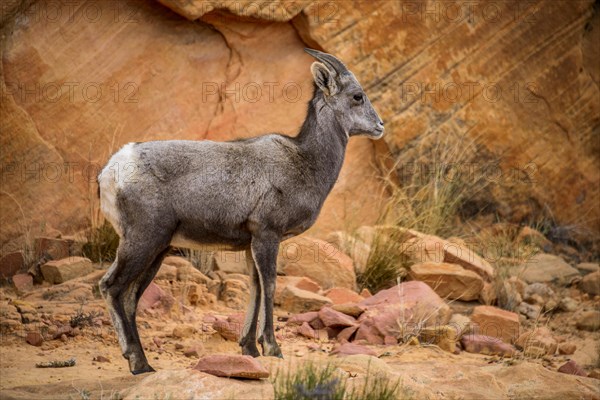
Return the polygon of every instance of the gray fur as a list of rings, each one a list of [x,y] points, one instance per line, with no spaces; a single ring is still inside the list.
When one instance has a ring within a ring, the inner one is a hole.
[[[128,145],[114,155],[99,176],[102,208],[121,236],[117,259],[100,283],[101,290],[107,301],[124,357],[128,358],[132,373],[152,371],[144,355],[135,323],[135,309],[141,295],[155,275],[174,238],[200,246],[219,245],[224,249],[244,249],[254,264],[250,272],[253,296],[240,343],[243,354],[259,355],[255,339],[261,343],[264,355],[282,356],[273,331],[273,299],[275,287],[277,250],[281,241],[304,232],[313,224],[341,169],[349,136],[362,135],[379,138],[383,135],[383,124],[358,82],[342,63],[331,55],[307,49],[319,61],[311,67],[315,82],[314,96],[308,105],[307,117],[297,137],[271,134],[251,139],[228,142],[196,141],[156,141]],[[127,176],[115,176],[114,170],[127,171]],[[128,169],[118,163],[131,159]],[[262,320],[257,332],[259,313]]]

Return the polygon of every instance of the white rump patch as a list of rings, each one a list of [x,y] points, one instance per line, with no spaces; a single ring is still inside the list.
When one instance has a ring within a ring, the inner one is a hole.
[[[135,143],[129,143],[121,148],[118,152],[114,154],[101,172],[98,179],[100,190],[100,197],[101,209],[106,219],[112,224],[119,236],[122,236],[122,228],[119,211],[117,205],[117,195],[118,191],[137,179],[138,167],[138,158],[134,148]]]

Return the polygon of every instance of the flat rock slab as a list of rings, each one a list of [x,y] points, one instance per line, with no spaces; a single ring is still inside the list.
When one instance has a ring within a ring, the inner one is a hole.
[[[521,278],[528,283],[543,282],[543,283],[552,282],[564,285],[569,284],[573,278],[580,276],[579,271],[572,267],[561,258],[557,256],[549,254],[542,253],[534,256],[518,269],[522,271]]]
[[[58,260],[51,261],[41,266],[41,270],[44,280],[52,284],[59,284],[75,278],[83,276],[93,272],[92,262],[88,259],[83,257],[69,257]]]
[[[250,356],[242,355],[220,355],[217,354],[204,357],[200,359],[194,369],[198,371],[221,377],[253,379],[269,378],[269,373],[257,360]]]

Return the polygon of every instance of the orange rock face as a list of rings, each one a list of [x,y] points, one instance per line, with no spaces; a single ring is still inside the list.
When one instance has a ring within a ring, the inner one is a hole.
[[[25,234],[56,229],[66,234],[88,226],[98,216],[95,176],[110,154],[129,141],[177,139],[225,140],[276,131],[294,135],[300,126],[312,88],[309,69],[312,59],[301,51],[306,45],[323,49],[342,58],[360,80],[386,124],[386,137],[377,143],[361,138],[351,140],[343,171],[314,229],[318,232],[343,228],[349,223],[372,224],[378,215],[382,187],[376,179],[376,154],[399,157],[398,175],[414,181],[424,169],[441,167],[420,149],[440,138],[461,138],[478,143],[475,151],[465,146],[468,162],[452,166],[466,173],[467,179],[485,181],[487,198],[464,206],[465,211],[477,212],[484,207],[516,222],[543,217],[547,207],[559,225],[577,225],[584,232],[600,233],[598,141],[594,139],[600,123],[599,52],[600,15],[593,12],[593,0],[533,3],[495,2],[493,14],[481,4],[434,3],[431,7],[422,2],[272,2],[260,7],[251,1],[180,0],[101,2],[78,1],[67,4],[57,18],[40,1],[22,11],[21,1],[11,1],[3,10],[2,68],[0,114],[2,179],[0,244],[3,254],[21,249]]]
[[[477,331],[483,335],[488,336],[495,337],[500,339],[507,343],[512,343],[518,338],[520,325],[518,315],[514,313],[491,306],[478,306],[474,308],[471,320],[474,324],[477,324]]]

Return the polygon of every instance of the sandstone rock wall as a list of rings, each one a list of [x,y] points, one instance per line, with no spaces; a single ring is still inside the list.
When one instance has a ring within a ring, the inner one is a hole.
[[[0,143],[2,147],[1,236],[2,251],[10,250],[15,238],[53,228],[67,233],[86,226],[97,216],[94,176],[111,153],[127,142],[173,138],[225,140],[273,131],[294,134],[300,126],[311,91],[309,68],[312,59],[301,51],[306,44],[336,54],[354,71],[387,124],[385,141],[352,140],[342,174],[316,225],[316,232],[374,222],[382,187],[374,177],[379,172],[376,157],[389,154],[402,159],[398,173],[418,173],[420,167],[435,162],[417,150],[429,138],[460,136],[477,141],[483,151],[470,158],[470,171],[491,178],[493,211],[518,222],[550,215],[558,225],[573,227],[587,234],[599,234],[600,127],[599,12],[592,1],[539,0],[530,2],[364,1],[316,2],[163,0],[159,1],[80,1],[59,6],[55,3],[8,1],[3,9]]]

